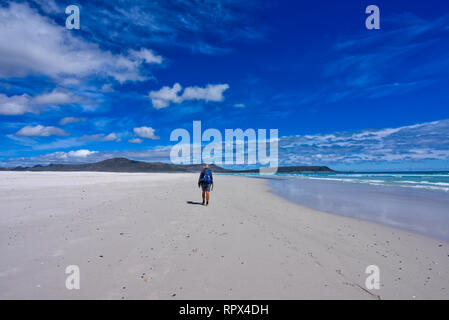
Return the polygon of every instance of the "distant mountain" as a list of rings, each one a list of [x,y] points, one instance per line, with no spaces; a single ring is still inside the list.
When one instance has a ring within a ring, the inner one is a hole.
[[[125,158],[112,158],[100,162],[83,164],[51,164],[47,166],[37,165],[33,167],[17,167],[8,169],[14,171],[83,171],[106,172],[199,172],[202,168],[202,164],[190,165],[180,165],[158,162],[146,162],[130,160]],[[231,171],[212,164],[210,167],[214,172],[229,172]]]
[[[30,167],[0,168],[1,171],[82,171],[105,172],[176,172],[197,172],[201,171],[203,166],[201,164],[185,165],[180,165],[158,162],[146,162],[131,160],[124,158],[112,158],[100,162],[84,164],[51,164],[46,166],[38,165]],[[330,168],[317,166],[296,166],[292,167],[280,167],[277,171],[282,173],[311,172],[334,172]],[[250,170],[232,170],[223,168],[213,164],[209,165],[213,172],[222,173],[247,173],[258,172],[258,169]]]

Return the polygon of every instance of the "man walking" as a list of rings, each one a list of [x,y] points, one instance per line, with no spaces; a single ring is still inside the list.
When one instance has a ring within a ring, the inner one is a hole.
[[[206,207],[209,203],[209,200],[211,188],[211,186],[213,190],[213,177],[212,172],[209,168],[208,164],[205,164],[198,181],[198,187],[202,187],[202,204],[203,206],[206,202]]]

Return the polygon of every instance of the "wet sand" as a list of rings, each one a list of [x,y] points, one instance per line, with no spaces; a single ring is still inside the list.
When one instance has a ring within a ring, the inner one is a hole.
[[[273,187],[272,191],[290,200],[317,210],[380,223],[385,225],[428,236],[449,241],[449,192],[437,190],[431,190],[406,187],[391,186],[335,181],[320,179],[294,178],[270,179],[270,185]]]
[[[267,180],[216,175],[211,204],[207,207],[197,204],[201,199],[196,174],[136,174],[112,173],[0,172],[0,299],[380,299],[449,299],[449,242],[435,239],[370,222],[326,213],[301,206],[269,192]],[[376,264],[380,270],[380,290],[368,290],[365,286],[365,268]],[[68,290],[65,285],[66,280],[65,267],[76,264],[80,269],[80,290]]]

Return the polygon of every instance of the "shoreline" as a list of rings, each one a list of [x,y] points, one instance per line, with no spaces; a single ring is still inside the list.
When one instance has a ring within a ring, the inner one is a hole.
[[[402,230],[407,232],[411,232],[447,242],[449,241],[449,218],[446,211],[449,206],[449,195],[445,192],[441,191],[416,189],[399,186],[371,185],[366,183],[339,181],[330,181],[326,179],[306,179],[294,177],[288,177],[284,179],[267,179],[271,192],[278,195],[287,200],[309,208],[328,213],[372,222]]]
[[[0,211],[5,213],[0,219],[0,252],[2,256],[0,275],[0,299],[331,299],[404,299],[449,299],[449,242],[432,238],[375,223],[310,209],[289,201],[269,191],[270,187],[265,180],[234,176],[216,175],[216,185],[208,208],[194,204],[200,200],[196,174],[185,173],[165,174],[89,173],[6,173],[2,172],[0,186]],[[80,266],[81,290],[65,289],[65,266],[73,264]],[[365,291],[366,267],[370,265],[379,265],[381,290]]]
[[[432,240],[438,242],[447,243],[449,247],[449,240],[440,238],[434,236],[428,235],[413,231],[394,226],[387,225],[380,222],[365,219],[361,218],[346,216],[338,213],[322,210],[315,209],[295,201],[289,199],[272,191],[272,187],[266,191],[276,196],[285,201],[287,201],[303,209],[315,211],[323,214],[340,217],[371,224],[378,226],[382,228],[388,228],[396,231],[400,231],[406,233]]]

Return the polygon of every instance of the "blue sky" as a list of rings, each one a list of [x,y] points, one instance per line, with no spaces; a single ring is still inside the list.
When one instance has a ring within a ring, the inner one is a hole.
[[[170,148],[174,143],[169,140],[171,131],[177,128],[192,130],[192,120],[202,120],[203,129],[250,128],[279,129],[279,152],[281,165],[324,165],[343,170],[449,170],[449,5],[443,1],[271,1],[65,1],[32,0],[28,1],[1,1],[0,13],[0,166],[90,162],[118,156],[147,161],[167,161]],[[365,7],[371,4],[379,5],[381,13],[381,30],[365,29]],[[71,4],[80,6],[81,30],[65,29],[65,7]]]

